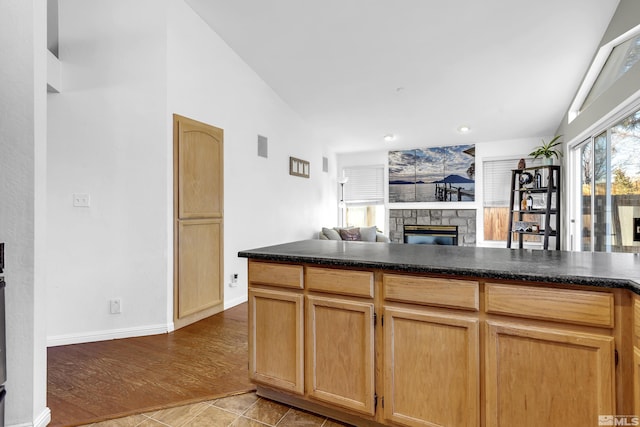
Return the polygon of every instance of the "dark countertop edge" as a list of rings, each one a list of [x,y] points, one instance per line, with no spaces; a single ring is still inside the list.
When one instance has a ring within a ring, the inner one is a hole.
[[[352,260],[296,255],[260,253],[249,251],[240,251],[237,257],[267,261],[314,264],[324,266],[362,268],[413,273],[429,273],[449,276],[466,277],[485,279],[507,280],[590,286],[604,288],[615,288],[626,289],[640,295],[640,284],[632,280],[603,277],[596,277],[565,275],[556,275],[552,276],[528,273],[517,273],[495,270],[489,270],[467,269],[459,267],[453,270],[440,267],[408,264],[388,263],[377,261]]]

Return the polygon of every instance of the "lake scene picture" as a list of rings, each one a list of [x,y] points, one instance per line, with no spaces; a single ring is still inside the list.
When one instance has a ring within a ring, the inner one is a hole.
[[[464,145],[433,147],[389,152],[389,202],[432,202],[475,201],[475,145]]]

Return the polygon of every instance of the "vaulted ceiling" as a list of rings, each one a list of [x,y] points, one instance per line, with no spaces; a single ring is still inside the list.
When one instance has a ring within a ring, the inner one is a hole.
[[[314,0],[186,0],[210,26],[285,102],[320,133],[337,152],[401,148],[491,141],[552,135],[570,104],[590,63],[619,0]],[[383,135],[395,134],[395,142],[384,142]],[[457,130],[464,124],[472,129],[464,135]]]

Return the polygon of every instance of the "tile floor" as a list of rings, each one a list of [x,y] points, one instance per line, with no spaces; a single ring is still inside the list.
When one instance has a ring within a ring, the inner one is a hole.
[[[348,426],[339,422],[286,406],[260,397],[253,393],[247,393],[214,400],[121,418],[88,425],[83,427],[208,427],[260,427],[269,426],[286,427],[293,426],[316,427],[331,427]]]

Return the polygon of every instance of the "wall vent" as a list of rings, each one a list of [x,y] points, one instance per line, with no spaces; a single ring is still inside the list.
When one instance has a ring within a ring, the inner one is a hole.
[[[268,158],[268,141],[267,137],[260,135],[258,135],[258,156],[261,157]]]

